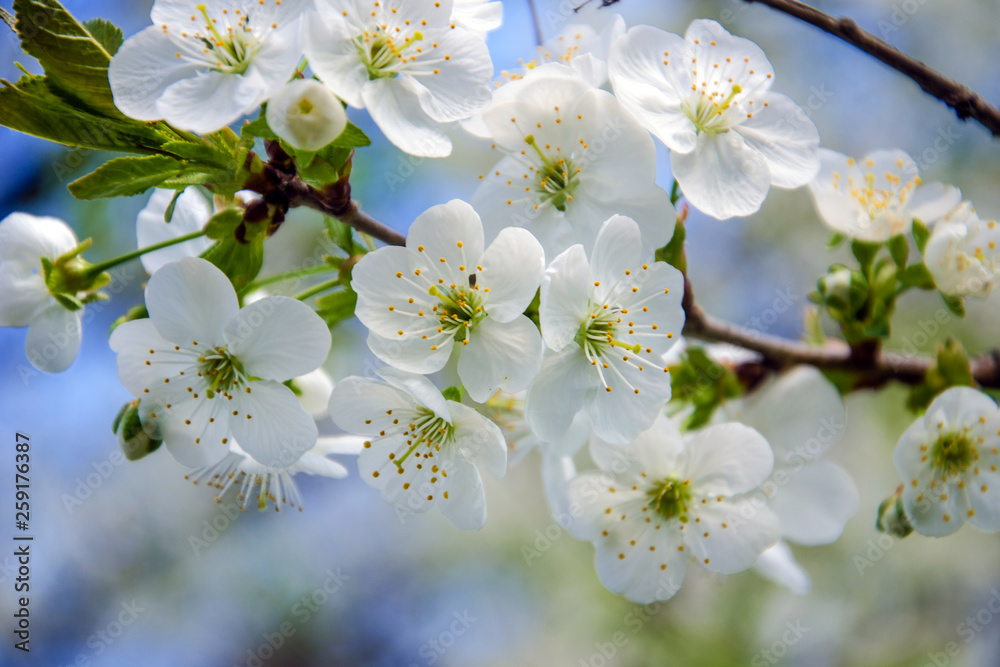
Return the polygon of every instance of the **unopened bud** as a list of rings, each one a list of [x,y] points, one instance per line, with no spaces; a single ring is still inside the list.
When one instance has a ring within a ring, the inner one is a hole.
[[[905,512],[902,499],[903,485],[900,485],[894,494],[885,500],[879,506],[876,527],[880,532],[886,533],[896,538],[903,538],[912,533],[914,529]]]
[[[113,423],[113,431],[118,437],[119,444],[127,460],[136,461],[157,450],[163,441],[151,437],[144,428],[138,412],[139,400],[134,400],[123,406]]]
[[[296,79],[284,85],[269,101],[266,112],[267,123],[278,136],[296,149],[307,151],[318,151],[338,137],[347,126],[347,117],[342,105],[336,96],[322,84],[314,80]]]

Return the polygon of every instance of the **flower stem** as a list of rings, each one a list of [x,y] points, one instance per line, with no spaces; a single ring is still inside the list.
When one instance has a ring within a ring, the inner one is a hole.
[[[307,276],[338,271],[340,268],[324,263],[316,265],[288,271],[257,279],[241,291],[241,293],[249,293],[254,290],[260,288],[287,280],[291,280]]]
[[[150,252],[198,238],[204,235],[204,231],[200,230],[182,236],[171,239],[126,253],[117,257],[90,266],[87,270],[90,275],[97,275],[109,269],[141,256]]]
[[[310,297],[333,288],[342,284],[339,278],[338,278],[320,283],[292,297],[298,300],[304,300]]]

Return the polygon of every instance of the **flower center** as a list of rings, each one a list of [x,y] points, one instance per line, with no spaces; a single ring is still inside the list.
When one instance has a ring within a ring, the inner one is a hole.
[[[941,435],[938,440],[931,448],[931,459],[933,467],[937,470],[942,472],[944,477],[960,474],[968,469],[976,459],[976,450],[967,434],[967,429],[959,433],[950,433]]]
[[[574,338],[575,342],[583,348],[588,357],[595,358],[604,355],[612,348],[619,347],[637,354],[641,351],[641,344],[628,344],[616,339],[616,327],[620,319],[621,310],[617,307],[609,308],[605,306],[596,310],[583,322]]]
[[[440,327],[445,331],[454,335],[456,340],[467,340],[469,330],[479,323],[486,316],[479,293],[473,288],[469,288],[456,286],[448,289],[442,289],[433,285],[427,289],[430,295],[438,297],[440,304],[434,307],[440,321]]]
[[[236,17],[235,25],[227,25],[220,31],[217,19],[210,17],[205,4],[195,5],[204,19],[207,34],[196,33],[196,36],[205,47],[204,54],[211,53],[216,59],[215,70],[235,74],[243,74],[248,68],[253,57],[259,49],[260,42],[250,25],[250,15],[240,10],[233,10]]]
[[[682,481],[678,478],[668,477],[658,484],[651,487],[647,490],[647,506],[666,520],[677,519],[686,524],[689,520],[687,513],[692,496],[689,481]]]
[[[561,212],[565,212],[567,203],[573,199],[573,192],[578,184],[580,169],[575,167],[571,159],[564,156],[548,156],[537,143],[533,135],[527,135],[524,140],[535,150],[541,160],[542,165],[537,171],[538,179],[534,189],[541,194],[543,203],[550,203]]]
[[[883,174],[889,185],[888,189],[876,186],[877,177],[874,172],[867,172],[863,178],[863,183],[857,183],[853,177],[848,176],[848,191],[851,197],[857,201],[872,220],[887,211],[903,205],[916,188],[921,184],[921,178],[915,177],[903,183],[899,175],[889,172]],[[833,172],[833,185],[835,189],[840,189],[840,172]],[[870,168],[874,166],[874,161],[869,159],[867,165]]]
[[[715,91],[711,95],[701,92],[690,97],[683,103],[682,110],[696,127],[698,132],[712,135],[727,132],[736,124],[735,119],[730,111],[736,108],[737,103],[734,103],[734,99],[743,89],[737,84],[733,84],[731,91],[724,99],[718,99],[723,94]]]
[[[376,80],[382,78],[394,78],[399,74],[400,66],[404,65],[410,60],[415,60],[416,56],[407,56],[406,52],[408,48],[423,39],[423,34],[419,31],[414,32],[412,36],[405,36],[401,42],[394,40],[383,32],[382,27],[374,27],[355,38],[355,45],[358,54],[367,71],[370,80]]]
[[[241,362],[224,347],[217,347],[214,354],[201,356],[198,361],[201,363],[200,372],[209,385],[206,395],[211,400],[216,394],[229,395],[246,384],[249,378]]]
[[[417,449],[422,446],[435,452],[440,452],[442,446],[446,446],[454,441],[454,426],[426,407],[417,406],[415,419],[409,425],[409,432],[410,438],[406,440],[408,447],[402,457],[390,457],[398,469],[402,471],[404,462]]]

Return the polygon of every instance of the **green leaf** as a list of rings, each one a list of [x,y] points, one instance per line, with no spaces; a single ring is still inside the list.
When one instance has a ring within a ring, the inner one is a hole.
[[[178,190],[173,195],[170,202],[164,212],[164,222],[169,223],[172,221],[178,199],[183,192],[183,190]]]
[[[14,0],[13,6],[17,19],[17,29],[23,50],[37,59],[45,71],[48,82],[66,98],[80,101],[85,107],[112,118],[124,118],[114,103],[107,73],[112,53],[56,0]],[[109,29],[103,25],[98,29],[105,40],[109,38]]]
[[[44,76],[24,76],[16,84],[0,79],[0,124],[14,130],[64,145],[109,151],[144,154],[163,153],[162,145],[170,139],[148,124],[123,117],[110,118],[73,106],[62,97],[55,94]]]
[[[344,130],[328,147],[352,148],[369,146],[371,142],[370,138],[358,127],[352,123],[348,123]]]
[[[668,244],[658,249],[655,253],[655,260],[665,262],[683,272],[686,272],[686,259],[684,251],[684,247],[686,236],[686,230],[684,225],[679,219],[676,224],[673,236]]]
[[[900,283],[905,287],[914,287],[919,289],[928,290],[934,289],[935,285],[933,277],[923,262],[915,264],[911,264],[897,274]]]
[[[170,179],[179,175],[185,169],[185,164],[171,157],[156,155],[158,156],[116,158],[106,163],[93,172],[75,181],[69,185],[70,192],[79,199],[91,199],[137,195]]]
[[[447,400],[457,402],[461,402],[462,394],[462,388],[454,386],[450,386],[440,391],[443,397]]]
[[[942,291],[941,296],[949,310],[960,318],[964,318],[966,313],[964,305],[964,300],[960,297],[946,295]]]
[[[316,299],[317,313],[331,326],[354,316],[357,300],[357,294],[348,285],[345,289],[330,293]]]
[[[231,166],[233,153],[226,153],[206,143],[177,140],[164,143],[163,149],[181,158],[221,168],[227,168]]]
[[[947,389],[954,386],[975,386],[974,378],[969,357],[959,341],[950,339],[937,347],[934,366],[927,372],[923,381],[912,388],[907,399],[907,405],[911,410],[918,412],[924,410],[935,397]]]
[[[354,229],[348,225],[340,221],[324,215],[324,222],[327,233],[332,241],[349,256],[364,254],[368,251],[354,239]]]
[[[923,254],[930,235],[930,230],[924,223],[917,219],[914,219],[912,225],[912,231],[918,250]]]
[[[124,41],[124,35],[122,30],[109,21],[101,18],[96,18],[84,22],[83,26],[104,49],[113,57]]]
[[[241,290],[255,278],[259,272],[263,262],[263,237],[250,243],[240,244],[233,237],[213,244],[200,256],[212,263],[227,275],[237,291]]]
[[[235,238],[235,230],[243,221],[243,213],[241,209],[235,208],[227,208],[213,215],[206,224],[204,230],[206,236],[214,240],[222,241]]]
[[[257,119],[246,123],[242,126],[241,131],[242,135],[262,138],[264,139],[277,140],[278,136],[271,129],[267,123],[263,110]]]
[[[827,245],[828,249],[832,249],[837,247],[845,241],[847,237],[842,233],[838,232],[834,232],[828,240]]]
[[[888,243],[889,250],[894,262],[901,268],[905,266],[908,258],[909,250],[908,240],[904,234],[897,234],[890,239]]]
[[[867,273],[872,266],[882,244],[853,240],[851,246],[852,252],[858,261],[863,272]]]

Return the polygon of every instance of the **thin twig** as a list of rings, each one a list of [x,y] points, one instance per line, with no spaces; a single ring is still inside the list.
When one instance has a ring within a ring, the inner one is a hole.
[[[539,16],[536,5],[534,0],[528,0],[528,3],[533,22],[537,45],[542,46],[544,42],[544,37]]]
[[[914,80],[927,93],[945,102],[963,120],[973,118],[991,131],[994,137],[1000,137],[1000,109],[986,101],[966,86],[943,75],[897,49],[871,33],[860,28],[856,22],[848,17],[836,18],[796,0],[743,0],[748,3],[760,3],[809,23],[853,45]]]

